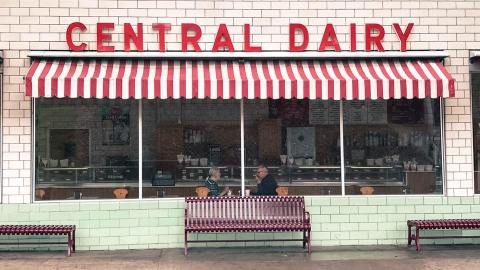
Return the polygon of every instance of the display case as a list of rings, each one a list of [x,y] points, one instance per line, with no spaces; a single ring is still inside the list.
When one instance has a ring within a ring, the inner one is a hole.
[[[119,182],[138,181],[138,167],[124,166],[112,166],[108,167],[98,167],[92,168],[93,172],[93,178],[95,182]]]
[[[340,166],[290,166],[286,168],[288,173],[289,182],[340,182],[341,176],[341,171]]]
[[[207,178],[209,174],[210,166],[178,166],[175,173],[176,183],[186,182],[191,183],[203,184]],[[233,173],[233,167],[227,166],[221,166],[217,168],[219,168],[221,173],[221,178],[228,181],[228,180],[232,181],[234,180]],[[239,180],[240,178],[236,178]]]
[[[277,182],[289,182],[290,178],[289,177],[289,168],[285,166],[268,166],[269,174],[270,174],[275,178]],[[255,176],[258,169],[258,166],[248,166],[246,167],[245,168],[245,179],[248,180],[254,181],[255,180]],[[240,175],[240,168],[236,168],[237,171],[238,169],[238,175]]]
[[[360,185],[377,186],[399,185],[403,185],[404,181],[404,177],[403,168],[400,166],[346,166],[345,177],[346,178],[345,182],[349,183],[348,182]]]
[[[72,167],[62,168],[39,168],[36,173],[37,184],[51,184],[55,183],[57,185],[61,184],[68,185],[76,185],[84,183],[130,183],[130,182],[134,183],[138,182],[138,167],[134,166],[111,166],[107,167],[86,167],[76,168]]]
[[[336,181],[340,182],[340,166],[312,166],[308,167],[286,166],[268,166],[269,172],[279,183],[290,183],[295,181],[300,182],[305,182]],[[176,173],[177,182],[194,182],[203,183],[208,176],[208,172],[211,167],[178,167]],[[230,182],[236,182],[241,183],[241,170],[240,166],[221,166],[220,168],[222,180]],[[245,179],[250,182],[254,181],[258,166],[245,166]]]
[[[38,183],[59,182],[74,183],[78,183],[81,181],[89,181],[92,177],[92,171],[87,167],[82,167],[80,168],[42,168],[37,171],[36,179],[37,178]]]

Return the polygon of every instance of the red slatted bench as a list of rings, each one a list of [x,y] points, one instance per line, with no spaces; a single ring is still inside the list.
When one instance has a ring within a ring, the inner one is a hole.
[[[188,253],[188,243],[197,242],[240,242],[263,241],[302,241],[304,249],[306,246],[308,253],[312,252],[310,243],[311,235],[310,215],[305,209],[304,197],[298,196],[252,196],[250,197],[209,197],[205,198],[189,197],[185,199],[185,242],[184,250],[186,256]],[[302,239],[236,240],[188,240],[188,233],[243,232],[287,232],[290,231],[296,231],[303,232]]]
[[[480,236],[424,236],[420,237],[420,230],[430,230],[463,229],[480,229],[480,219],[439,219],[437,220],[407,220],[408,232],[408,246],[412,246],[411,245],[412,240],[415,240],[416,248],[417,251],[420,251],[420,239],[432,239],[455,238],[480,238]],[[415,232],[416,233],[412,234],[412,227],[415,227]]]
[[[71,256],[71,252],[75,252],[75,231],[76,227],[73,225],[0,225],[0,235],[67,235],[67,242],[27,242],[20,241],[18,242],[1,242],[0,244],[5,245],[34,244],[63,244],[67,243],[67,256]]]

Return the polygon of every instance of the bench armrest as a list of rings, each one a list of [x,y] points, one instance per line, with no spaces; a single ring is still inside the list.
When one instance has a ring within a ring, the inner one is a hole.
[[[310,222],[310,213],[307,211],[305,211],[305,219],[309,224]]]

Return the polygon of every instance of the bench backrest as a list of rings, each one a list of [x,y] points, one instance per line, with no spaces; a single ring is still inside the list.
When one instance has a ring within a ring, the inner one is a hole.
[[[77,227],[74,225],[0,225],[0,234],[65,234],[74,231]]]
[[[306,223],[304,198],[300,196],[254,196],[250,197],[211,197],[205,198],[191,197],[185,198],[185,226],[191,226],[230,224],[280,224],[295,223],[302,224]]]

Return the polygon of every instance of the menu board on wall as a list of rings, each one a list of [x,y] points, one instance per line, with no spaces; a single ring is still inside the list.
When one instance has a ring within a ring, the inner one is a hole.
[[[381,124],[387,124],[387,101],[383,100],[373,101],[356,101],[343,102],[345,124],[350,124],[350,125]],[[309,104],[309,123],[312,125],[339,125],[340,109],[340,102],[332,100],[327,101],[317,100],[311,100]]]
[[[367,124],[367,103],[364,101],[350,101],[344,103],[345,123],[348,124]]]
[[[328,113],[329,117],[328,117],[330,126],[331,125],[338,125],[338,124],[340,120],[340,103],[339,101],[329,100],[328,103],[329,110]]]
[[[387,101],[383,100],[372,100],[368,102],[368,123],[371,124],[387,124]]]
[[[102,109],[102,131],[103,145],[128,145],[130,141],[130,109],[129,105],[125,106],[105,105]]]
[[[314,100],[310,100],[309,107],[309,123],[312,125],[324,125],[328,124],[328,119],[329,115],[328,104],[327,102]]]
[[[309,107],[309,123],[312,125],[338,125],[339,123],[340,108],[339,101],[329,100],[330,101],[316,100],[310,100]]]

